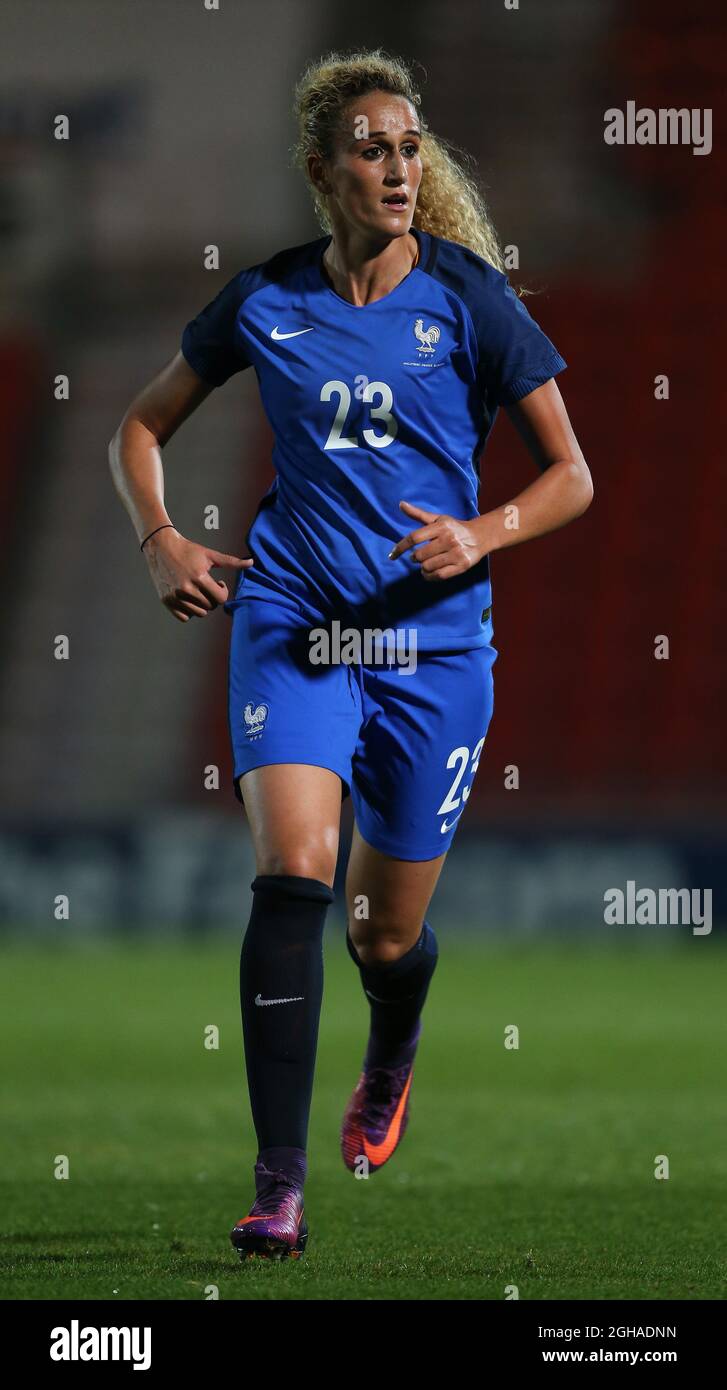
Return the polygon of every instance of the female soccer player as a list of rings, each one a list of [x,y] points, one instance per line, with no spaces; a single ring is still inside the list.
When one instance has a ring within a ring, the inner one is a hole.
[[[307,1133],[322,994],[322,936],[337,856],[342,795],[352,794],[356,826],[347,870],[348,946],[370,1004],[370,1031],[361,1075],[343,1116],[343,1161],[353,1171],[374,1172],[390,1159],[405,1132],[422,1009],[437,959],[437,939],[425,916],[481,757],[492,708],[493,629],[488,554],[558,528],[582,514],[593,496],[590,476],[553,378],[566,364],[507,284],[496,237],[479,194],[447,146],[427,129],[408,66],[377,51],[328,57],[308,70],[297,87],[298,154],[326,235],[239,272],[185,328],[180,351],[131,405],[111,445],[112,476],[131,516],[159,598],[183,624],[222,605],[232,617],[229,696],[235,791],[247,810],[257,861],[251,914],[241,953],[240,988],[247,1075],[258,1148],[255,1203],[231,1233],[241,1257],[300,1255],[308,1238],[303,1205]],[[252,365],[275,437],[276,480],[262,501],[247,540],[252,559],[222,554],[179,534],[165,508],[160,449],[211,390]],[[509,504],[478,514],[478,462],[499,406],[503,405],[542,473]],[[233,599],[211,570],[220,564],[241,570]]]

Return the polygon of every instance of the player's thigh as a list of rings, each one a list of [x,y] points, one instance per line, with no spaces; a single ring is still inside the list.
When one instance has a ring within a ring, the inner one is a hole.
[[[229,720],[236,793],[248,812],[259,872],[313,877],[332,884],[337,855],[342,785],[350,785],[352,756],[361,720],[360,695],[346,667],[311,664],[309,630],[293,607],[266,600],[243,600],[234,607],[229,666]]]
[[[332,886],[337,859],[342,792],[341,779],[337,774],[324,767],[284,763],[256,767],[239,778],[240,791],[246,809],[256,856],[257,873],[261,875],[291,875],[317,879]]]
[[[389,856],[369,845],[355,825],[346,878],[346,896],[349,934],[357,951],[364,963],[381,962],[398,958],[417,941],[446,856],[442,855],[430,861],[408,861]]]
[[[352,796],[358,829],[365,842],[391,859],[420,862],[438,860],[449,848],[466,809],[484,746],[493,708],[492,666],[497,652],[490,646],[461,653],[421,654],[413,674],[401,675],[396,668],[362,668],[362,723],[352,764]]]

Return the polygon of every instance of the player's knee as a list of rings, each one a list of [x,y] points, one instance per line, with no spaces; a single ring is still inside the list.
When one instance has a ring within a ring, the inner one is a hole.
[[[314,843],[309,845],[297,845],[293,848],[272,850],[258,857],[257,870],[258,875],[280,875],[313,879],[332,885],[335,872],[336,856],[326,844]]]
[[[377,917],[367,921],[361,920],[349,921],[348,928],[349,937],[363,965],[385,964],[397,960],[413,946],[421,933],[423,922],[418,919]]]

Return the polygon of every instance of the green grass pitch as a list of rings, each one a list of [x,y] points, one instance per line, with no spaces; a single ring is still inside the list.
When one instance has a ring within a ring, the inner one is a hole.
[[[431,989],[413,1087],[410,1130],[390,1165],[363,1181],[345,1171],[337,1148],[340,1117],[364,1051],[366,1004],[339,933],[329,930],[326,948],[326,987],[311,1126],[307,1214],[312,1235],[302,1262],[240,1264],[227,1239],[230,1226],[251,1204],[254,1151],[244,1078],[237,990],[238,947],[232,938],[191,945],[4,948],[1,1212],[0,1296],[13,1299],[204,1299],[215,1285],[221,1299],[504,1299],[507,1285],[516,1285],[521,1299],[723,1299],[727,1293],[724,1191],[727,1180],[727,1107],[725,1103],[725,947],[710,939],[610,951],[586,945],[484,945],[454,937],[439,923],[440,964]],[[521,1030],[519,1051],[504,1049],[504,1029],[514,1023]],[[203,1030],[212,1023],[220,1030],[219,1050],[206,1050]],[[54,1178],[54,1159],[62,1153],[70,1162],[69,1180]],[[668,1181],[653,1176],[658,1154],[669,1159]]]

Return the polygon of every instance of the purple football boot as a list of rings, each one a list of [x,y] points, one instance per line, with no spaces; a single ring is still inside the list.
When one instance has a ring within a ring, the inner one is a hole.
[[[409,1119],[409,1103],[414,1061],[421,1030],[420,1021],[410,1042],[396,1060],[401,1064],[390,1068],[365,1066],[345,1110],[341,1132],[341,1148],[344,1164],[351,1171],[355,1172],[362,1159],[366,1159],[368,1173],[375,1171],[390,1159],[404,1136]]]
[[[254,1166],[257,1195],[249,1214],[238,1221],[231,1231],[231,1240],[242,1260],[257,1255],[267,1259],[300,1258],[305,1248],[308,1232],[304,1217],[303,1190],[286,1174],[279,1170],[270,1170],[259,1162]]]

